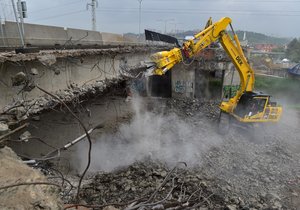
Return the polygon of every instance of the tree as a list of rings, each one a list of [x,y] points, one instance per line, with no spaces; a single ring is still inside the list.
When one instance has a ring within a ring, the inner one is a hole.
[[[289,58],[291,61],[296,62],[300,62],[300,41],[295,38],[287,45],[286,55],[288,59]]]

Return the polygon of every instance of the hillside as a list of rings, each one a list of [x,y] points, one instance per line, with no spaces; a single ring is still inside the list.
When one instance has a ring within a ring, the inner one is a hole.
[[[253,32],[246,31],[246,35],[248,42],[250,45],[264,43],[271,44],[284,45],[288,44],[291,40],[291,38],[286,38],[280,37],[282,38],[270,36],[264,34]],[[198,32],[199,31],[193,30],[192,31],[188,31],[182,32],[177,34],[176,37],[180,39],[184,38],[186,36],[190,36]],[[241,31],[239,30],[235,32],[237,33],[240,40],[242,40],[244,35],[244,31]]]
[[[286,38],[280,37],[282,38],[270,36],[264,34],[253,32],[246,31],[246,36],[249,44],[258,44],[262,43],[267,44],[265,43],[270,44],[284,45],[288,44],[291,40],[291,38]],[[240,40],[242,40],[244,35],[244,31],[241,31],[239,30],[235,32],[237,33]]]
[[[260,33],[248,31],[244,31],[238,30],[236,32],[240,40],[243,40],[244,32],[246,32],[246,35],[248,42],[249,45],[260,44],[270,44],[283,45],[287,45],[290,41],[291,43],[292,38],[284,37],[278,37],[270,36]],[[180,40],[187,36],[191,36],[199,32],[200,31],[194,30],[187,30],[189,31],[185,31],[176,33],[176,38]],[[138,37],[138,34],[130,33],[126,33],[123,35],[127,36],[131,36]],[[168,33],[168,35],[173,36],[174,36],[174,33]],[[143,36],[144,36],[144,34],[140,34]]]

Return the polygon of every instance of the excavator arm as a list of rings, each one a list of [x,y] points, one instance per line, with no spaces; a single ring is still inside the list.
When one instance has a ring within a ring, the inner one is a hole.
[[[183,43],[183,48],[174,48],[169,51],[164,51],[156,53],[151,56],[151,61],[155,63],[155,66],[153,70],[153,74],[158,75],[162,75],[169,70],[176,64],[184,61],[192,57],[199,52],[205,48],[213,42],[217,41],[219,38],[219,34],[226,29],[227,25],[231,22],[230,18],[224,18],[219,21],[213,24],[211,22],[211,18],[208,22],[205,29],[196,35],[191,39]]]
[[[244,54],[237,36],[234,32],[231,24],[231,20],[229,17],[225,17],[214,23],[213,24],[210,17],[207,23],[205,29],[197,34],[191,39],[183,43],[182,48],[174,48],[169,51],[164,51],[156,53],[151,56],[151,60],[154,64],[150,70],[154,75],[162,75],[173,68],[177,63],[184,62],[194,57],[198,53],[214,42],[219,41],[239,73],[240,79],[240,88],[235,95],[227,101],[223,101],[220,106],[220,109],[224,112],[230,114],[240,121],[245,122],[271,122],[278,121],[282,112],[282,108],[270,102],[270,96],[253,93],[255,80],[253,69],[250,66]],[[233,38],[227,33],[226,29],[229,25],[234,35]],[[252,108],[248,105],[250,104],[254,104]],[[253,109],[256,105],[257,110]]]

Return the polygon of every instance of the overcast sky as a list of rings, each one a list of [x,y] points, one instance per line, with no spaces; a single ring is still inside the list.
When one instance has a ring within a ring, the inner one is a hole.
[[[300,37],[300,0],[197,0],[142,0],[142,17],[141,19],[142,29],[154,29],[164,33],[166,27],[167,32],[174,32],[174,30],[179,30],[202,29],[209,17],[212,16],[215,21],[224,16],[232,17],[234,29],[245,30],[263,33],[270,35],[282,37]],[[91,29],[91,9],[87,10],[86,6],[91,0],[27,0],[28,16],[25,22],[40,24],[87,29]],[[138,33],[139,29],[138,25],[139,21],[139,4],[138,0],[98,0],[98,8],[96,9],[97,25],[97,30],[101,31],[117,33],[124,33],[131,32]],[[0,0],[0,15],[2,19],[7,19],[12,20],[11,0]]]

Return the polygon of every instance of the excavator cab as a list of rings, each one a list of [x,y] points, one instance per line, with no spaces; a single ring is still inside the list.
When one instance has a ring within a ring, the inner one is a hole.
[[[279,119],[282,110],[280,106],[277,106],[276,102],[271,102],[270,99],[270,95],[263,94],[252,92],[245,92],[240,98],[238,102],[236,107],[233,112],[233,116],[242,122],[277,122]]]

